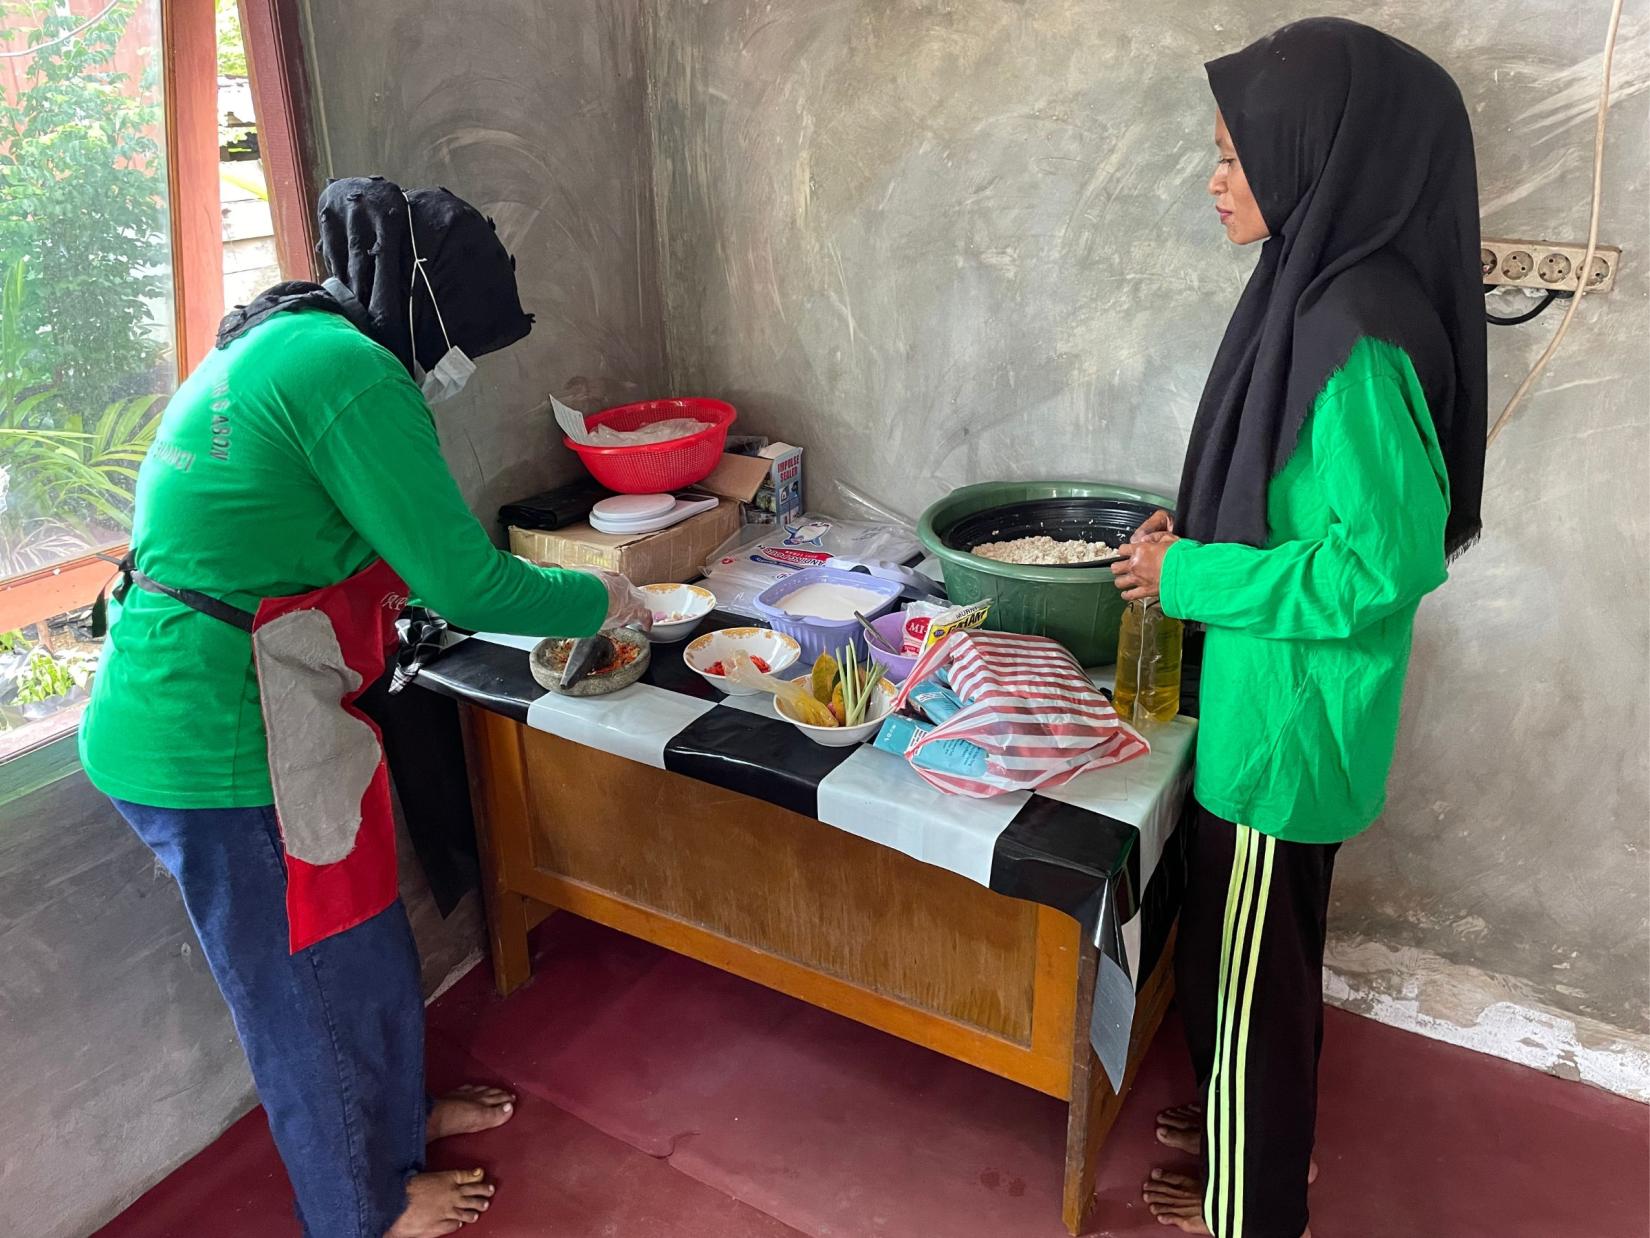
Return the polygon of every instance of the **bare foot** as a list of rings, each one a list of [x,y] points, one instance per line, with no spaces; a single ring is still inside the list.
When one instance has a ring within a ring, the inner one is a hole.
[[[513,1115],[516,1097],[508,1091],[491,1086],[471,1084],[461,1086],[437,1100],[427,1120],[426,1139],[432,1141],[456,1135],[476,1133],[500,1126]]]
[[[1203,1105],[1193,1103],[1176,1106],[1162,1110],[1157,1115],[1156,1138],[1159,1143],[1194,1156],[1201,1154],[1204,1119]]]
[[[1201,1156],[1204,1122],[1203,1105],[1192,1103],[1164,1109],[1157,1114],[1156,1138],[1159,1143],[1194,1156]],[[1320,1170],[1314,1157],[1309,1163],[1308,1185],[1314,1183]]]
[[[408,1183],[408,1205],[384,1238],[435,1238],[457,1232],[464,1226],[479,1219],[488,1207],[495,1188],[485,1181],[484,1170],[474,1170],[429,1172],[416,1175]]]
[[[1160,1225],[1176,1227],[1186,1233],[1207,1236],[1211,1233],[1203,1219],[1204,1184],[1195,1177],[1161,1169],[1154,1169],[1142,1187],[1142,1197]]]
[[[1197,1178],[1155,1168],[1142,1189],[1142,1196],[1160,1225],[1177,1227],[1190,1235],[1211,1235],[1203,1217],[1204,1183]],[[1301,1238],[1313,1238],[1309,1227],[1302,1233]]]

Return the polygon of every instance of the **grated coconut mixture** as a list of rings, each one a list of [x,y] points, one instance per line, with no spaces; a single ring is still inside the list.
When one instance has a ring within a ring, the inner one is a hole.
[[[980,557],[1001,562],[1026,565],[1065,565],[1091,562],[1109,557],[1115,553],[1114,548],[1104,543],[1078,540],[1062,541],[1043,535],[1006,541],[983,543],[972,548],[971,553]]]

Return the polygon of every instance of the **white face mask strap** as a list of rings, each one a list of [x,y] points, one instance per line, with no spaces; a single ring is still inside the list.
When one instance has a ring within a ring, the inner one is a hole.
[[[450,352],[452,345],[434,291],[424,267],[425,260],[418,253],[415,230],[410,198],[404,195],[409,221],[409,234],[414,262],[414,271],[415,279],[422,279],[428,292],[447,346]],[[417,363],[416,348],[416,335],[413,325],[413,309],[416,290],[416,281],[409,287],[409,307],[408,311],[409,333],[412,345],[414,362]]]

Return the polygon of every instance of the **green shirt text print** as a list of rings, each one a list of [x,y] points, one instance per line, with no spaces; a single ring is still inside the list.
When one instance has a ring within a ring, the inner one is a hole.
[[[195,590],[252,611],[264,597],[293,596],[342,581],[380,556],[408,583],[410,593],[459,626],[533,636],[593,635],[606,615],[607,590],[593,575],[535,568],[495,548],[470,511],[445,465],[433,421],[418,388],[396,358],[339,316],[314,309],[278,313],[204,360],[170,402],[139,475],[132,546],[138,568],[164,585]],[[113,621],[80,736],[82,764],[96,787],[115,798],[161,808],[248,807],[272,802],[263,720],[249,634],[175,601],[133,588]]]
[[[1384,806],[1418,601],[1446,579],[1443,535],[1449,502],[1447,475],[1422,390],[1407,355],[1391,345],[1364,338],[1320,393],[1302,429],[1297,449],[1268,488],[1269,543],[1265,548],[1182,539],[1171,546],[1163,562],[1160,599],[1167,614],[1207,625],[1201,687],[1195,794],[1216,815],[1288,841],[1323,843],[1345,840],[1370,824]]]

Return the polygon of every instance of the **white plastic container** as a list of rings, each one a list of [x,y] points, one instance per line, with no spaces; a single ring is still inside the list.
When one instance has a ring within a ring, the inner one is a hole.
[[[776,629],[796,639],[804,656],[812,661],[822,653],[837,654],[844,646],[852,645],[863,658],[868,650],[864,632],[853,616],[829,618],[795,612],[787,607],[786,598],[805,589],[826,586],[863,595],[865,607],[862,612],[867,620],[873,620],[889,611],[900,598],[902,586],[873,576],[826,567],[805,569],[770,587],[755,599],[754,605],[759,614]]]

